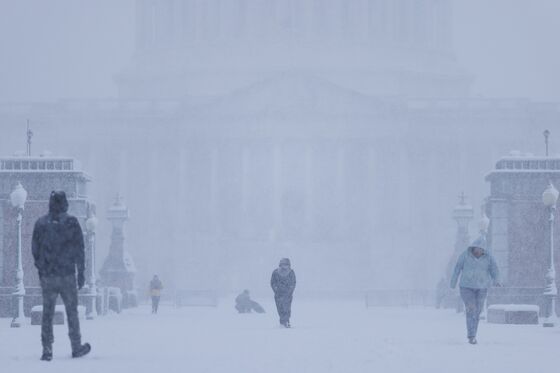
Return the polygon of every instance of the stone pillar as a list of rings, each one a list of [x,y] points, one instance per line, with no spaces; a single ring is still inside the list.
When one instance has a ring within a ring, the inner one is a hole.
[[[274,216],[273,223],[273,232],[271,232],[271,239],[275,240],[282,231],[282,188],[283,190],[282,181],[282,150],[280,144],[275,144],[273,148],[273,189],[274,187],[273,196],[274,196],[273,209]]]
[[[490,214],[492,222],[490,240],[492,248],[492,253],[500,269],[501,279],[502,283],[506,285],[509,283],[509,219],[508,212],[510,207],[506,199],[491,198],[489,202],[490,206]]]
[[[146,18],[147,7],[146,0],[139,0],[136,2],[135,29],[135,39],[136,49],[142,49],[146,46],[147,36],[147,30],[148,32]]]
[[[217,144],[211,142],[210,147],[210,184],[209,207],[210,211],[209,215],[214,223],[212,229],[213,233],[217,233],[219,224],[215,223],[219,221],[219,208],[218,203],[219,195],[219,175],[218,171],[219,153],[219,148]]]
[[[313,221],[314,217],[314,192],[313,194],[314,186],[314,181],[313,177],[315,174],[313,168],[314,152],[313,145],[309,145],[305,153],[305,220],[304,235],[307,237],[311,237],[313,229],[314,223]]]
[[[347,231],[347,199],[346,177],[345,173],[346,161],[346,152],[343,145],[339,145],[336,155],[336,174],[335,178],[336,188],[336,204],[338,211],[336,220],[340,235],[345,235]]]

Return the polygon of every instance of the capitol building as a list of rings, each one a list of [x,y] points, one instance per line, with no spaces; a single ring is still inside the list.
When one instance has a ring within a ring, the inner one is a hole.
[[[539,149],[542,130],[560,122],[560,105],[520,99],[482,98],[470,94],[474,78],[454,56],[452,0],[136,0],[135,51],[127,65],[113,75],[119,98],[0,105],[0,123],[36,122],[37,145],[78,158],[92,177],[91,194],[99,206],[110,203],[117,192],[124,196],[131,215],[126,243],[145,279],[158,272],[169,288],[228,291],[246,288],[266,292],[270,273],[280,257],[291,257],[303,292],[318,293],[362,291],[367,289],[431,287],[439,279],[453,250],[454,226],[450,213],[462,190],[470,196],[472,205],[481,205],[488,191],[483,178],[495,161],[515,147]],[[417,269],[432,263],[434,256],[442,262],[442,271],[430,277]],[[19,134],[0,137],[0,149],[7,149]],[[395,265],[410,277],[394,278]],[[104,250],[101,231],[98,251]]]

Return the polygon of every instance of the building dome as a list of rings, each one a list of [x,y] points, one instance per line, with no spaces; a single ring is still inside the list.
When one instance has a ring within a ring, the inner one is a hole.
[[[174,99],[190,96],[212,95],[230,92],[281,72],[295,71],[308,73],[368,94],[430,97],[439,96],[463,96],[468,95],[471,79],[456,63],[452,43],[452,16],[450,0],[169,0],[161,1],[137,0],[136,51],[133,60],[116,78],[122,98],[151,98]]]

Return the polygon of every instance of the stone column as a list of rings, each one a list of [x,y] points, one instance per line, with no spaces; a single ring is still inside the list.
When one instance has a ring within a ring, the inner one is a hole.
[[[210,216],[215,225],[212,228],[212,232],[218,233],[219,223],[217,225],[219,213],[218,199],[219,183],[218,165],[219,157],[219,149],[217,144],[211,142],[210,147],[210,183],[209,187],[210,189],[209,202]]]
[[[335,177],[336,193],[337,218],[336,219],[339,232],[338,233],[343,235],[346,234],[347,229],[347,221],[346,217],[347,213],[347,195],[345,171],[346,161],[346,152],[343,145],[338,145],[336,153],[336,173]]]
[[[146,0],[139,0],[136,2],[135,29],[135,42],[137,50],[142,49],[146,46],[147,36],[148,29],[146,19],[147,7]]]
[[[508,210],[509,210],[508,201],[496,198],[489,199],[490,211],[489,211],[492,223],[490,237],[492,248],[492,253],[499,267],[501,276],[502,283],[507,285],[509,282],[509,247],[508,243],[509,231],[508,226],[509,221]]]
[[[273,191],[274,198],[273,209],[274,215],[273,232],[270,233],[274,239],[281,233],[283,229],[282,224],[282,191],[283,187],[282,182],[282,152],[281,145],[277,143],[273,147],[273,183],[274,193]]]
[[[309,237],[311,236],[314,224],[313,225],[314,213],[314,182],[313,177],[315,173],[314,172],[313,168],[314,152],[313,145],[308,145],[305,154],[305,219],[304,236]]]
[[[241,214],[242,220],[240,225],[243,236],[247,233],[249,212],[249,207],[248,202],[250,191],[249,169],[250,165],[250,159],[251,155],[250,152],[249,145],[242,145],[241,154]]]

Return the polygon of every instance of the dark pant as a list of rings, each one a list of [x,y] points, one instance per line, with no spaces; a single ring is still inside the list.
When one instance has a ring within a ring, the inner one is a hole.
[[[151,297],[152,301],[152,313],[157,313],[159,305],[160,300],[160,296],[153,296]]]
[[[293,296],[290,294],[275,294],[275,300],[277,309],[280,319],[280,323],[284,325],[284,324],[288,323],[291,316],[291,307]]]
[[[41,336],[42,343],[44,347],[51,347],[54,341],[53,328],[53,320],[56,302],[59,293],[65,306],[67,318],[70,342],[73,350],[75,350],[81,346],[81,337],[77,305],[78,307],[78,293],[76,277],[73,275],[62,277],[42,277],[41,282],[43,302],[42,327]]]
[[[467,335],[469,338],[476,337],[479,321],[480,313],[482,312],[487,294],[487,289],[481,289],[465,288],[461,287],[460,290],[461,297],[465,305],[466,321],[467,331]]]

